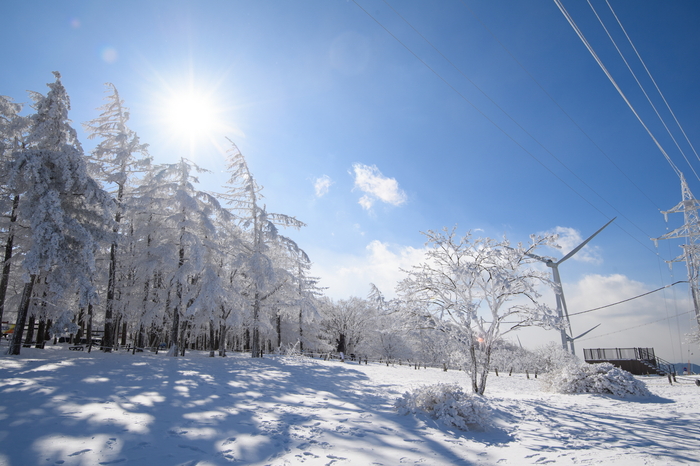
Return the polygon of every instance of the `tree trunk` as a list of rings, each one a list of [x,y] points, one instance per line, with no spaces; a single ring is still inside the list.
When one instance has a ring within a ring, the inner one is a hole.
[[[253,307],[253,322],[251,348],[251,356],[254,358],[260,357],[259,330],[259,316],[260,306],[259,293],[256,291],[255,293]]]
[[[81,308],[78,315],[78,330],[76,336],[76,344],[80,344],[84,334],[84,326],[85,328],[84,316],[85,312],[83,308]]]
[[[116,284],[116,262],[117,246],[116,241],[110,246],[110,258],[108,284],[106,300],[105,319],[104,333],[102,341],[102,350],[105,352],[111,352],[114,345],[115,337],[114,333],[116,328],[112,321],[113,315],[114,300]]]
[[[88,304],[87,318],[86,329],[86,335],[88,347],[88,352],[91,352],[92,344],[92,326],[93,308],[92,304]]]
[[[122,318],[123,322],[122,323],[121,345],[121,347],[126,346],[127,340],[127,322],[125,318]]]
[[[180,356],[184,357],[185,355],[187,343],[187,338],[186,338],[188,327],[188,321],[186,320],[182,322],[180,336],[179,344],[180,352]]]
[[[227,329],[226,325],[222,323],[220,326],[219,337],[219,356],[224,357],[226,356],[226,339]]]
[[[485,351],[485,358],[483,366],[481,370],[481,374],[478,394],[483,396],[485,392],[486,383],[489,369],[490,365],[490,360],[491,352],[490,348]]]
[[[169,355],[177,357],[179,353],[178,350],[179,322],[179,311],[176,307],[173,313],[171,329],[170,334],[170,344]]]
[[[36,275],[32,274],[29,281],[24,285],[18,310],[17,318],[10,348],[7,354],[14,355],[19,355],[20,353],[21,346],[25,323],[33,289],[36,279]]]
[[[346,339],[345,334],[341,333],[337,341],[337,352],[345,354],[346,350]]]
[[[46,325],[45,328],[44,341],[48,341],[51,339],[51,335],[50,333],[52,326],[52,321],[51,319],[47,319]]]
[[[46,323],[44,317],[40,318],[37,334],[37,338],[35,347],[43,349],[44,347],[45,336],[46,330]]]
[[[276,329],[278,340],[278,347],[281,351],[282,342],[281,335],[281,315],[279,311],[278,312],[276,318]]]
[[[34,315],[31,315],[28,320],[27,325],[27,334],[25,340],[25,347],[30,347],[34,337],[35,317]]]
[[[113,231],[115,238],[110,248],[110,258],[105,317],[105,325],[103,341],[103,351],[107,352],[111,352],[115,342],[115,332],[116,328],[112,323],[114,303],[115,298],[116,282],[117,249],[118,245],[117,240],[121,218],[121,212],[124,189],[123,183],[119,183],[117,197],[117,210],[115,214],[115,224]]]
[[[209,354],[210,357],[214,357],[216,349],[214,324],[213,320],[210,320],[209,351],[210,349]]]
[[[18,194],[14,196],[7,241],[5,247],[5,252],[2,270],[2,274],[0,278],[0,323],[3,317],[6,294],[9,283],[11,265],[10,261],[12,257],[14,237],[15,224],[17,220],[17,211],[20,197]]]
[[[299,312],[299,349],[303,354],[303,329],[302,325],[303,307],[300,307]]]
[[[479,387],[477,382],[478,372],[478,365],[476,352],[475,345],[472,343],[469,348],[469,354],[471,365],[471,372],[472,392],[478,394],[479,392]]]

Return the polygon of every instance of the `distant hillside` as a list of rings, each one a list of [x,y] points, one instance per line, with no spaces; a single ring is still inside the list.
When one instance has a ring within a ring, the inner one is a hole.
[[[678,363],[674,364],[677,372],[677,374],[682,375],[685,368],[687,371],[688,365],[687,361],[686,363]],[[691,370],[692,374],[700,374],[700,366],[699,366],[695,364],[691,364]]]

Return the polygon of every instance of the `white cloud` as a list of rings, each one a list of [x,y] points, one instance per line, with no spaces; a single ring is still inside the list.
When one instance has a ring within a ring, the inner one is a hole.
[[[315,180],[314,186],[315,190],[316,197],[321,197],[328,193],[330,186],[334,183],[328,175],[323,175]]]
[[[558,254],[562,256],[567,254],[585,240],[581,235],[579,231],[573,228],[557,226],[554,230],[543,233],[546,234],[555,234],[559,236],[557,243],[561,248]],[[596,264],[601,264],[603,260],[600,252],[600,248],[589,243],[574,255],[571,259],[581,262]]]
[[[359,201],[360,205],[366,210],[370,210],[374,203],[378,200],[396,206],[406,203],[407,197],[404,191],[400,189],[397,181],[393,178],[389,178],[384,176],[375,165],[370,166],[362,164],[356,163],[353,167],[355,178],[355,187],[361,190],[364,194]]]
[[[577,336],[599,324],[599,327],[575,342],[577,356],[583,359],[583,348],[616,348],[653,347],[657,356],[673,362],[681,362],[687,356],[688,346],[684,341],[685,336],[694,325],[694,312],[685,313],[693,307],[682,289],[674,291],[661,291],[619,304],[590,312],[571,316],[572,335]],[[568,310],[570,315],[615,303],[643,294],[658,287],[635,281],[622,274],[603,275],[590,274],[573,283],[564,283],[563,288]],[[548,341],[561,342],[558,330],[527,329],[518,333],[524,346],[531,349],[544,345]],[[541,299],[550,306],[555,307],[554,294],[549,292]],[[676,314],[683,314],[675,319]]]
[[[312,253],[311,256],[321,258],[312,265],[312,274],[321,277],[321,286],[329,287],[325,294],[335,299],[346,299],[351,296],[367,297],[369,290],[369,284],[374,283],[386,297],[390,298],[394,297],[396,284],[406,276],[400,269],[408,269],[424,261],[426,249],[417,249],[410,246],[391,245],[374,239],[366,247],[363,255],[335,254],[327,251]]]

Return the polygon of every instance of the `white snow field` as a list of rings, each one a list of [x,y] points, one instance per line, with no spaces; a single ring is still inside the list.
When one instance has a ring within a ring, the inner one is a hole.
[[[694,464],[700,462],[700,390],[693,377],[682,377],[672,387],[664,377],[643,377],[654,397],[630,399],[596,395],[565,395],[540,392],[538,380],[521,374],[490,376],[486,393],[494,413],[495,426],[483,432],[456,431],[424,415],[399,415],[392,403],[406,391],[429,383],[456,382],[468,388],[467,373],[432,368],[417,370],[404,366],[331,362],[306,358],[274,357],[253,360],[248,355],[231,353],[227,358],[209,358],[207,353],[189,352],[185,358],[168,358],[165,354],[77,352],[58,345],[43,349],[23,348],[20,356],[0,355],[0,465],[230,465],[397,465],[401,464],[452,465],[598,464],[637,465]]]

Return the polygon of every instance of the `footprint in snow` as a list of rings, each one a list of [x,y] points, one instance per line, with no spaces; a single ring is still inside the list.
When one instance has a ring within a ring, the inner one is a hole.
[[[227,439],[221,444],[224,445],[228,445],[235,442],[236,441],[236,437],[231,437]]]
[[[178,445],[179,448],[182,448],[191,450],[197,452],[206,453],[206,452],[196,446],[184,445],[180,444],[182,445]]]

